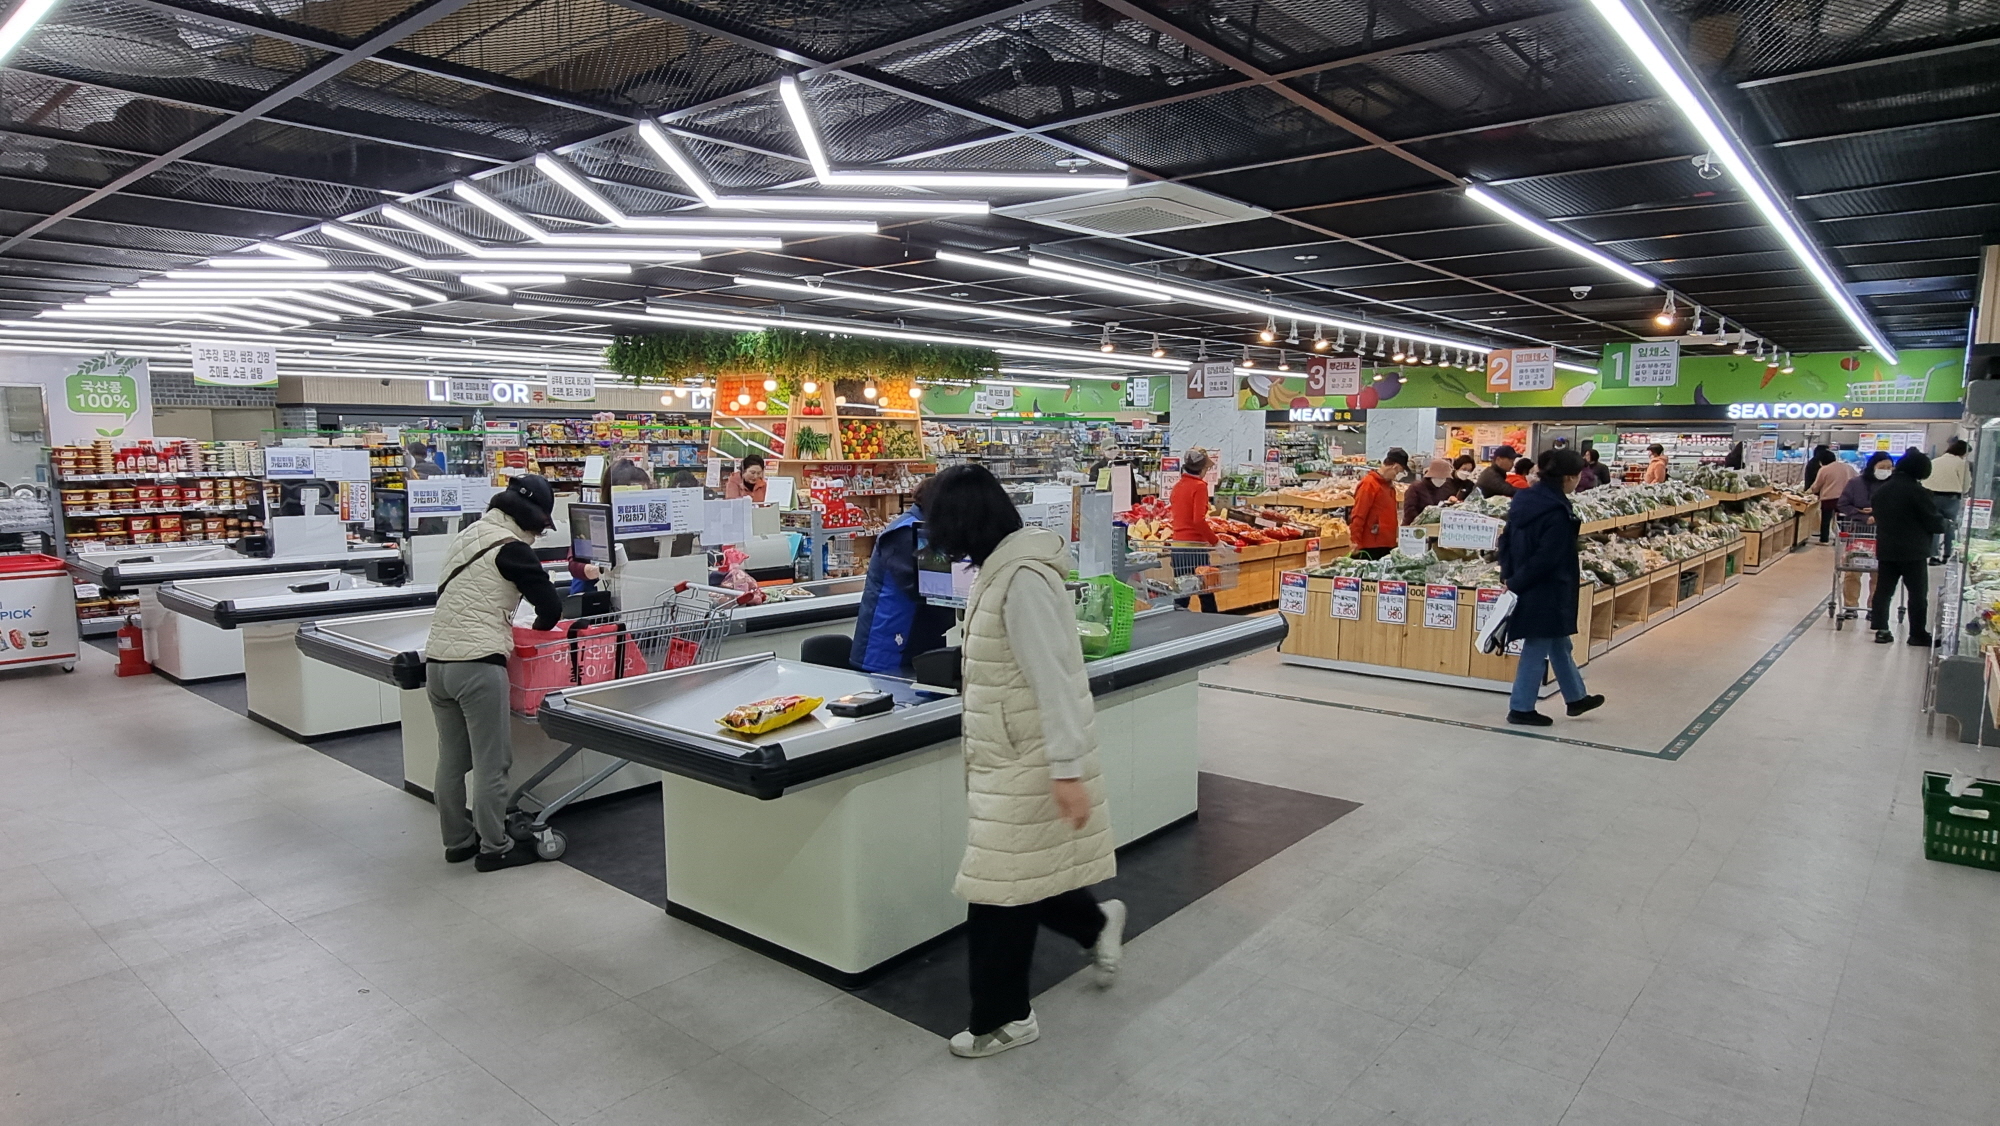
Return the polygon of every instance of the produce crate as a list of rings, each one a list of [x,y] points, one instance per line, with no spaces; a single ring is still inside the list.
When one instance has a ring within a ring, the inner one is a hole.
[[[1924,777],[1924,850],[1927,859],[2000,871],[2000,782],[1982,779],[1965,795],[1954,798],[1945,791],[1950,776],[1937,772],[1925,772]]]

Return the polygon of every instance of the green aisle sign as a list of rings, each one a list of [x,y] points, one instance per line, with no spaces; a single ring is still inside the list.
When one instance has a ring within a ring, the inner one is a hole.
[[[1607,389],[1621,389],[1676,386],[1678,381],[1678,341],[1607,344],[1601,353],[1599,373],[1600,385]]]

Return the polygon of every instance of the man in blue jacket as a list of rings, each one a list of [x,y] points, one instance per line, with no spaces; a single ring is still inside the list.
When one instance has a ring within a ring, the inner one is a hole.
[[[911,506],[888,525],[876,538],[850,653],[850,664],[859,671],[907,676],[915,655],[944,646],[944,637],[953,620],[952,610],[927,604],[918,593],[917,553],[925,544],[922,532],[923,508],[933,477],[920,484]]]

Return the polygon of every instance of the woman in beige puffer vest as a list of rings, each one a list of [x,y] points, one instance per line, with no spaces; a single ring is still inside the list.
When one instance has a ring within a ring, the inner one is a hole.
[[[1039,1035],[1029,996],[1029,973],[1038,927],[1045,925],[1092,951],[1100,985],[1110,985],[1120,956],[1126,910],[1116,899],[1099,904],[1087,888],[1115,875],[1114,848],[1096,755],[1094,705],[1075,630],[1074,603],[1063,585],[1071,564],[1065,539],[1041,528],[1026,528],[998,480],[980,466],[960,466],[938,475],[925,513],[929,545],[953,559],[968,558],[980,568],[966,610],[962,696],[969,821],[967,849],[953,890],[969,902],[967,925],[971,1010],[970,1025],[949,1044],[955,1055],[977,1058],[1030,1042]]]

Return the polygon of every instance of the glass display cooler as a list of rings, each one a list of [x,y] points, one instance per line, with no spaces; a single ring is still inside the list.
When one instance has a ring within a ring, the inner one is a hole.
[[[1956,720],[1960,742],[2000,745],[2000,727],[1995,726],[1997,708],[1989,703],[1993,689],[2000,686],[2000,526],[1993,521],[1995,504],[2000,501],[2000,380],[1981,380],[1968,383],[1964,427],[1969,444],[1972,482],[1957,523],[1954,544],[1936,591],[1937,618],[1933,631],[1941,643],[1934,651],[1927,681],[1927,707],[1932,725],[1940,714]]]

